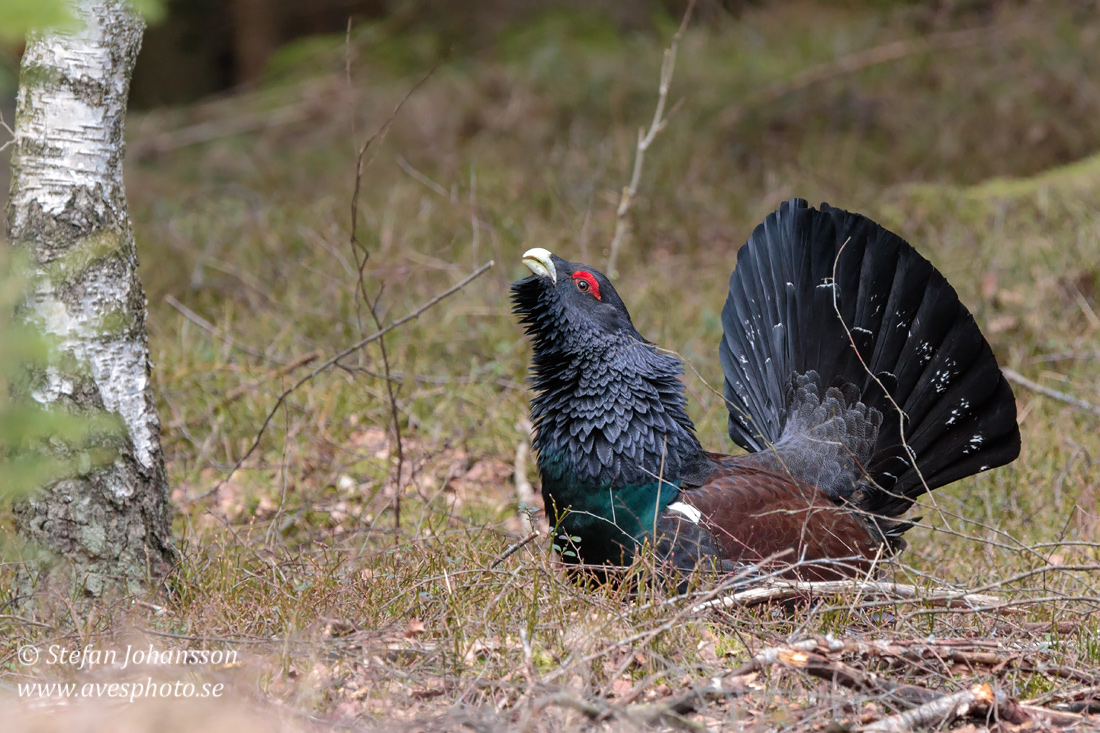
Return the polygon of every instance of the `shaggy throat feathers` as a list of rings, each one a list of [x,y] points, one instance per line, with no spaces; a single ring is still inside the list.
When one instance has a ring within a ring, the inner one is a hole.
[[[522,261],[533,274],[511,286],[514,309],[533,343],[531,416],[544,496],[552,522],[562,520],[567,509],[571,515],[587,515],[590,523],[608,522],[638,541],[653,517],[675,499],[679,477],[703,456],[685,407],[681,361],[660,351],[635,330],[626,307],[608,279],[595,269],[566,261],[539,247],[525,252]]]

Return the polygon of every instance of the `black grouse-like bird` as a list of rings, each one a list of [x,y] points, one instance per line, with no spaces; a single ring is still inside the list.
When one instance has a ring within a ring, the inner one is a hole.
[[[796,199],[785,203],[759,226],[739,252],[722,315],[723,337],[719,345],[731,439],[750,453],[733,457],[703,450],[685,408],[681,361],[640,336],[609,279],[591,267],[566,261],[540,248],[528,250],[522,261],[534,274],[512,285],[513,308],[533,341],[531,414],[545,505],[564,557],[588,564],[628,565],[647,541],[663,563],[685,572],[705,564],[726,568],[778,557],[799,577],[817,579],[851,576],[905,547],[901,535],[912,524],[898,519],[922,493],[1016,459],[1020,449],[1015,400],[988,343],[946,279],[905,241],[863,216],[823,205],[819,211]]]

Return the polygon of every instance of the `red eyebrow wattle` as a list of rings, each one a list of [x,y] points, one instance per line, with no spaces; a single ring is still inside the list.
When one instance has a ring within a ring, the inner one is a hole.
[[[598,282],[592,274],[583,270],[578,270],[571,275],[574,280],[584,280],[590,285],[590,293],[598,300],[602,300],[600,293]]]

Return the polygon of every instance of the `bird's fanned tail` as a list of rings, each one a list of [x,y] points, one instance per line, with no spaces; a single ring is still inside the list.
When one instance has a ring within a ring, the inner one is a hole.
[[[766,219],[740,251],[722,316],[724,334],[719,351],[725,379],[724,392],[730,410],[729,433],[735,442],[837,498],[856,500],[862,509],[881,516],[898,516],[923,492],[1013,460],[1021,450],[1014,397],[974,319],[943,276],[905,241],[863,216],[823,205],[819,211],[794,198]]]

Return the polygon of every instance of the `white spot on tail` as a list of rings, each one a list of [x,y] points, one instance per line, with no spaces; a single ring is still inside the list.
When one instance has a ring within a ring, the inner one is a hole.
[[[670,511],[678,513],[685,517],[694,524],[699,524],[702,518],[702,514],[700,510],[692,506],[682,502],[675,502],[666,507]]]

